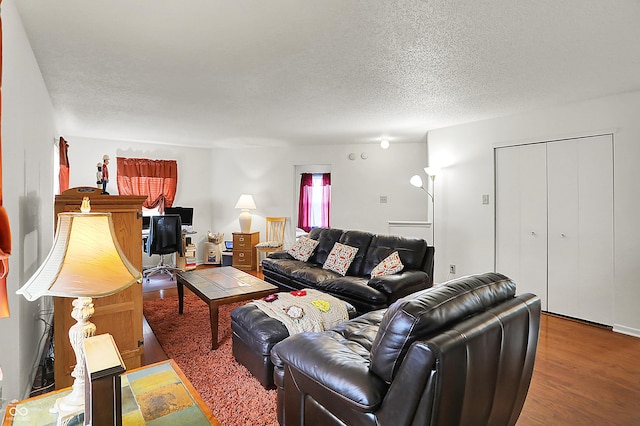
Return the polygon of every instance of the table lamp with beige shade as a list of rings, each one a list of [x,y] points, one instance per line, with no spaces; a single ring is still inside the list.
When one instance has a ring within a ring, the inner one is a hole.
[[[241,233],[250,233],[252,217],[248,210],[256,209],[256,205],[252,196],[248,194],[241,194],[240,198],[239,198],[235,207],[237,209],[241,209],[241,213],[239,216],[239,222]]]
[[[84,371],[85,366],[83,344],[83,340],[94,335],[97,327],[88,320],[94,312],[92,298],[109,296],[123,290],[137,282],[141,282],[141,273],[131,264],[123,253],[115,234],[111,213],[90,213],[60,213],[53,247],[44,262],[24,286],[16,292],[31,302],[43,296],[54,296],[75,298],[71,315],[78,322],[69,329],[69,336],[76,359],[76,364],[72,374],[74,381],[71,393],[57,400],[51,411],[58,413],[58,425],[63,425],[71,417],[83,412],[85,396],[84,382],[85,378]],[[83,201],[83,211],[87,210]]]

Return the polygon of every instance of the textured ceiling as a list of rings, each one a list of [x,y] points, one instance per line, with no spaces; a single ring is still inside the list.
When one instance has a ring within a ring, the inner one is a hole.
[[[134,0],[15,0],[57,113],[62,135],[184,144],[191,146],[240,146],[260,144],[326,144],[375,142],[385,135],[393,142],[421,141],[429,129],[521,112],[538,108],[640,89],[640,0],[491,0],[487,1],[257,0],[188,0],[182,1]]]

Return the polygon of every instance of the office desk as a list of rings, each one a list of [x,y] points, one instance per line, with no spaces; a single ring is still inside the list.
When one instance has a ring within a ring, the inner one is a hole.
[[[143,425],[151,422],[164,424],[187,425],[221,425],[174,361],[168,360],[129,371],[121,376],[123,425]],[[27,425],[32,426],[56,426],[57,414],[48,413],[56,399],[70,392],[70,387],[11,404],[7,407],[2,425],[7,426]],[[84,415],[80,414],[70,422],[68,426],[84,424]]]

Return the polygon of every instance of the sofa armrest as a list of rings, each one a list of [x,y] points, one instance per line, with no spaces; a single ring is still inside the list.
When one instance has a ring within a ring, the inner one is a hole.
[[[335,400],[340,399],[341,403],[353,410],[361,411],[369,411],[378,407],[385,395],[388,385],[368,369],[369,361],[357,354],[346,345],[332,337],[332,333],[302,333],[291,336],[273,347],[271,354],[271,359],[277,369],[286,369],[292,374],[305,376],[313,385],[300,390],[319,401],[326,399]],[[296,382],[298,386],[305,386],[306,380]]]
[[[277,250],[279,251],[270,252],[267,256],[267,258],[280,259],[295,259],[285,250]]]
[[[388,295],[389,299],[388,303],[390,304],[399,298],[419,290],[431,287],[429,276],[425,271],[409,270],[395,274],[376,277],[370,279],[368,283],[369,286],[383,293]]]

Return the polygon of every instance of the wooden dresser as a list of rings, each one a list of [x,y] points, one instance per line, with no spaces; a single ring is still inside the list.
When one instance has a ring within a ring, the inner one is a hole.
[[[134,267],[142,272],[142,251],[141,247],[142,231],[142,204],[147,196],[123,196],[101,195],[99,189],[92,187],[79,187],[70,189],[55,197],[54,222],[57,228],[57,215],[61,212],[79,212],[83,196],[89,196],[92,212],[111,212],[116,235],[123,252]],[[141,284],[135,284],[121,292],[107,297],[93,299],[95,312],[90,321],[96,325],[96,334],[110,333],[114,338],[127,369],[137,368],[141,366],[144,351],[142,321],[143,312]],[[73,385],[73,379],[70,375],[75,365],[75,356],[69,341],[68,330],[76,322],[71,316],[73,298],[54,297],[54,370],[56,390]]]
[[[251,233],[232,233],[233,237],[233,255],[232,266],[238,269],[247,270],[256,270],[257,264],[255,246],[259,243],[260,237],[260,232],[253,232]]]

